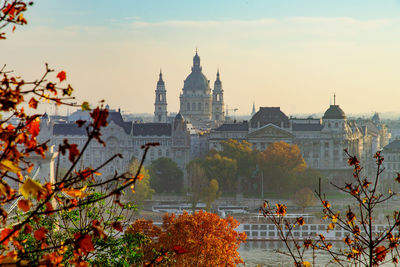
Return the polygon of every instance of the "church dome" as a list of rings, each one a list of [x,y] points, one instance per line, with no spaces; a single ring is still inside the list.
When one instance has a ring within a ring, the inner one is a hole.
[[[209,82],[206,76],[202,73],[202,69],[200,65],[200,58],[197,53],[197,50],[196,53],[193,59],[193,62],[192,71],[187,77],[184,82],[184,85],[183,90],[185,91],[187,90],[206,91],[210,89],[209,84]]]
[[[184,83],[184,90],[198,90],[205,91],[209,89],[209,84],[208,80],[204,74],[202,72],[198,71],[192,71],[185,80]]]
[[[326,112],[325,113],[323,117],[323,119],[345,119],[346,117],[344,111],[337,105],[330,105],[330,106]]]

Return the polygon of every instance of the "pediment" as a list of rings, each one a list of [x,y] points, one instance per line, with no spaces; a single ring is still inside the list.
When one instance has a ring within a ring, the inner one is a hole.
[[[273,124],[269,124],[267,125],[262,127],[248,134],[248,138],[293,138],[294,136],[293,134],[288,131],[281,128]]]

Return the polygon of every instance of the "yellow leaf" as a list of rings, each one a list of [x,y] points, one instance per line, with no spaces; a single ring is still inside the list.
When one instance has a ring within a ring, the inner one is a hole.
[[[40,193],[42,193],[46,192],[45,188],[43,188],[41,184],[35,181],[30,178],[29,178],[27,179],[26,179],[22,186],[21,186],[19,190],[22,195],[26,198],[30,198],[28,197],[31,196],[38,197]]]
[[[82,187],[84,188],[79,189],[69,188],[65,188],[61,190],[70,196],[74,198],[83,198],[87,196],[88,194],[83,192],[86,190],[87,186]]]
[[[18,165],[16,163],[6,159],[5,159],[0,162],[0,169],[16,173],[20,171],[20,169]]]
[[[312,266],[310,262],[306,261],[303,261],[302,264],[304,267],[311,267]]]
[[[337,218],[334,214],[332,217],[332,222],[335,223],[337,222]]]
[[[0,185],[0,195],[7,195],[7,191],[6,186],[4,186],[1,182]]]
[[[335,226],[333,223],[330,223],[328,226],[328,227],[327,231],[332,230],[336,227]]]

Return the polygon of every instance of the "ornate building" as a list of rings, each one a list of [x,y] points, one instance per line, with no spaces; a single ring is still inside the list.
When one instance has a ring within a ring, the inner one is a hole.
[[[184,118],[190,121],[197,127],[202,127],[208,124],[212,121],[222,121],[225,119],[223,95],[222,83],[220,79],[219,70],[217,73],[217,78],[214,84],[214,89],[211,93],[210,82],[202,72],[202,68],[200,64],[200,58],[196,50],[196,53],[193,59],[193,65],[190,73],[184,81],[184,86],[180,98],[180,112]]]
[[[211,130],[209,141],[209,149],[221,149],[220,142],[229,139],[235,139],[239,141],[245,140],[252,144],[253,148],[260,150],[266,149],[270,143],[281,141],[298,145],[308,166],[326,173],[329,177],[335,181],[341,181],[351,175],[352,170],[347,164],[347,157],[343,151],[346,147],[351,155],[356,155],[360,159],[366,173],[373,171],[374,164],[372,156],[383,144],[380,140],[387,140],[388,136],[387,132],[379,132],[376,125],[370,120],[358,121],[348,119],[343,111],[338,105],[334,104],[327,109],[322,118],[309,118],[303,119],[289,118],[281,111],[279,107],[261,107],[260,110],[253,115],[249,122],[246,121],[238,123],[225,123],[218,127]],[[376,135],[385,135],[380,138]],[[383,124],[380,128],[385,128]]]
[[[102,139],[107,143],[105,147],[96,141],[92,141],[78,164],[79,167],[96,167],[110,158],[118,152],[124,157],[114,159],[111,164],[107,165],[100,171],[104,177],[114,175],[115,171],[121,172],[125,172],[132,158],[141,159],[143,152],[141,146],[147,143],[159,142],[160,146],[150,149],[145,162],[146,165],[161,157],[168,157],[174,160],[183,171],[190,159],[190,133],[187,127],[187,123],[180,114],[177,114],[172,123],[165,122],[149,123],[138,123],[124,120],[120,112],[110,109],[108,119],[108,126],[102,130]],[[77,144],[81,149],[87,140],[87,136],[85,126],[79,128],[75,122],[64,122],[56,123],[47,116],[44,116],[41,120],[39,140],[42,141],[50,140],[49,145],[54,145],[56,149],[67,139],[72,143]],[[63,169],[67,169],[71,164],[68,159],[68,155],[63,155],[59,154],[59,168]]]

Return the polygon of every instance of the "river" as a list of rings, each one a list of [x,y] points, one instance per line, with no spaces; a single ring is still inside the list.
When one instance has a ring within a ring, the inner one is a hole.
[[[290,257],[277,252],[277,250],[285,251],[286,248],[283,242],[279,241],[249,241],[242,245],[239,250],[241,256],[245,262],[245,266],[253,267],[259,265],[265,267],[282,267],[287,266],[292,267],[294,266],[293,261]],[[316,253],[316,262],[315,266],[340,266],[336,264],[330,263],[331,258],[329,254],[321,251]],[[311,252],[306,255],[306,261],[312,262],[312,256]],[[340,242],[337,242],[333,244],[338,248],[342,247],[344,244]],[[387,264],[381,265],[386,267],[391,266],[395,266],[392,264]]]

